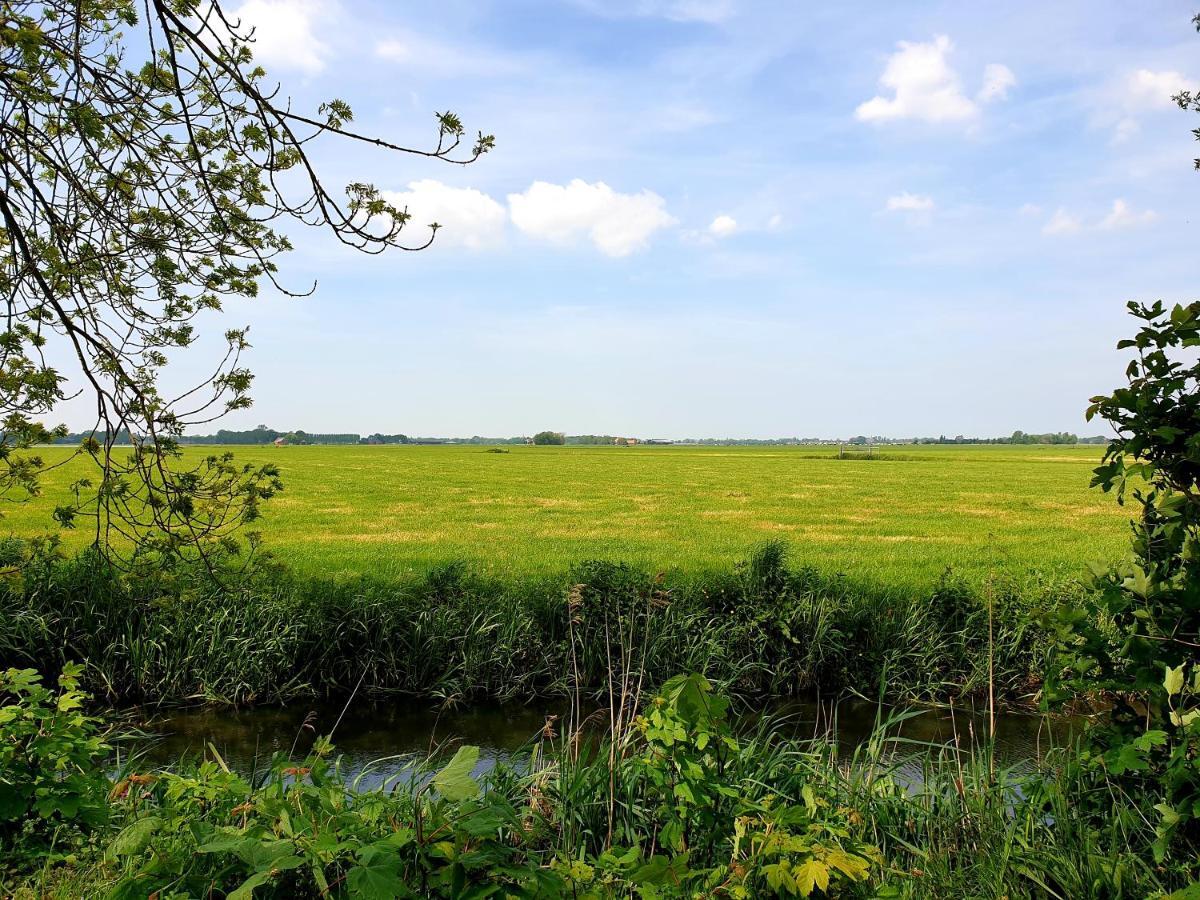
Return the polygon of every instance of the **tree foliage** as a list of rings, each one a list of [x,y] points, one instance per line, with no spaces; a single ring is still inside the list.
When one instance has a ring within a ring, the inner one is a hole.
[[[227,453],[187,466],[179,456],[179,439],[185,429],[249,406],[252,376],[240,359],[248,346],[245,328],[224,331],[225,351],[208,378],[181,391],[167,393],[160,378],[171,357],[194,344],[210,319],[230,297],[254,297],[264,281],[293,294],[279,279],[277,258],[292,247],[281,227],[290,222],[325,228],[340,242],[367,253],[428,247],[438,225],[407,241],[408,212],[392,206],[372,184],[351,182],[340,195],[325,185],[309,152],[314,140],[324,137],[460,164],[470,163],[493,147],[490,135],[467,140],[462,122],[451,112],[437,115],[435,144],[426,149],[405,147],[352,131],[353,110],[341,99],[322,103],[313,114],[297,111],[253,61],[253,35],[212,0],[11,0],[0,5],[0,281],[7,316],[0,337],[0,490],[34,493],[42,461],[27,448],[52,436],[41,422],[63,399],[85,390],[95,399],[96,427],[79,448],[96,462],[96,475],[75,483],[75,499],[55,512],[63,526],[90,515],[98,543],[111,547],[120,536],[135,545],[177,553],[226,545],[234,529],[257,516],[259,504],[281,487],[276,467],[237,465]],[[114,438],[125,432],[136,439],[132,451],[114,451]],[[65,370],[52,364],[56,346],[70,364]]]
[[[1182,90],[1173,98],[1182,110],[1200,113],[1200,91]],[[1196,14],[1192,21],[1197,31],[1200,32],[1200,14]],[[1195,139],[1200,142],[1200,128],[1195,128],[1192,132]],[[1196,158],[1194,162],[1195,168],[1200,170],[1200,158]]]
[[[1132,559],[1099,573],[1089,602],[1061,612],[1057,625],[1065,651],[1065,685],[1074,693],[1103,693],[1112,698],[1112,714],[1091,732],[1090,762],[1100,770],[1135,782],[1134,796],[1153,795],[1161,820],[1154,855],[1164,859],[1175,840],[1200,838],[1200,569],[1200,364],[1195,355],[1200,343],[1200,301],[1167,309],[1160,301],[1150,305],[1129,303],[1129,311],[1141,324],[1136,336],[1117,345],[1137,354],[1126,369],[1127,385],[1093,399],[1086,415],[1106,419],[1116,431],[1091,484],[1138,508],[1132,524]]]
[[[565,445],[566,441],[566,437],[564,433],[549,431],[543,431],[534,435],[533,442],[536,445]]]

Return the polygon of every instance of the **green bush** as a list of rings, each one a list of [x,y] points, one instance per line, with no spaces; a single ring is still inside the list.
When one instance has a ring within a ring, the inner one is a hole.
[[[110,786],[103,770],[111,752],[99,722],[81,711],[86,697],[78,689],[79,666],[69,664],[61,670],[58,693],[43,685],[39,674],[31,669],[0,671],[0,855],[28,862],[48,856],[73,853],[85,833],[108,820],[107,794]]]
[[[1148,807],[1144,813],[1158,820],[1157,834],[1151,849],[1156,863],[1176,866],[1194,877],[1200,836],[1200,575],[1200,366],[1194,351],[1200,344],[1200,302],[1166,309],[1161,302],[1148,306],[1131,303],[1128,310],[1141,324],[1136,336],[1117,345],[1137,352],[1126,371],[1128,385],[1094,398],[1087,415],[1105,418],[1117,431],[1092,482],[1124,503],[1132,501],[1139,511],[1132,525],[1132,559],[1095,575],[1095,589],[1079,607],[1062,609],[1052,621],[1061,644],[1060,668],[1050,685],[1052,697],[1102,693],[1112,700],[1111,713],[1091,729],[1081,763]]]

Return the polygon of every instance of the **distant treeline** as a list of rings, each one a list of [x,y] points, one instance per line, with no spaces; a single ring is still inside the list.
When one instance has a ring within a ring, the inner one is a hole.
[[[898,437],[858,435],[845,440],[825,438],[804,438],[798,437],[767,439],[718,438],[685,439],[675,443],[685,445],[712,446],[801,446],[838,444],[865,445],[969,444],[1106,444],[1109,439],[1102,436],[1080,437],[1073,433],[1065,432],[1034,434],[1017,430],[1009,437],[974,437],[959,435],[952,437],[943,435],[935,437]]]
[[[252,430],[238,431],[222,429],[211,435],[185,435],[176,439],[183,444],[206,444],[255,445],[270,444],[281,438],[289,443],[302,444],[356,444],[362,441],[359,434],[309,433],[302,430],[279,431],[262,425]],[[101,442],[105,441],[106,431],[70,433],[55,440],[55,444],[77,444],[87,438],[92,437]],[[134,442],[130,432],[124,429],[115,434],[115,443],[128,444]]]
[[[358,433],[309,433],[301,429],[290,431],[279,431],[262,425],[252,430],[244,431],[218,430],[215,435],[184,436],[180,439],[181,443],[192,444],[240,444],[245,445],[270,444],[281,438],[292,444],[358,444],[361,439]]]
[[[988,438],[980,438],[957,436],[951,439],[943,435],[937,438],[915,438],[912,443],[925,444],[967,443],[1002,444],[1050,444],[1054,445],[1075,444],[1107,444],[1109,439],[1103,436],[1095,436],[1081,437],[1071,432],[1037,433],[1026,433],[1017,429],[1010,437]]]
[[[521,436],[509,437],[473,436],[469,438],[425,437],[376,433],[364,437],[356,433],[310,433],[301,429],[282,431],[260,425],[254,429],[241,431],[222,429],[211,435],[185,435],[178,439],[183,444],[265,445],[281,440],[288,444],[315,444],[338,445],[363,444],[431,444],[520,445],[533,442],[533,438]],[[858,435],[843,441],[838,439],[789,437],[768,439],[726,438],[681,439],[677,444],[701,446],[803,446],[847,443],[853,445],[937,444],[1106,444],[1108,439],[1102,436],[1081,437],[1071,432],[1029,433],[1018,430],[1007,437],[946,436],[901,438]],[[566,445],[614,445],[631,439],[610,435],[562,435],[550,432],[541,432],[559,436]],[[82,432],[68,434],[55,440],[55,444],[77,444],[91,436],[103,443],[105,432]],[[115,437],[118,444],[133,443],[129,431],[119,431]],[[642,443],[665,443],[658,441],[642,441]]]

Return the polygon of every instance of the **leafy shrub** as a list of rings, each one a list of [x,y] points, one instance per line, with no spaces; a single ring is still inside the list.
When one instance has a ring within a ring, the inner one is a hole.
[[[50,847],[73,850],[84,832],[105,822],[108,814],[107,795],[109,784],[103,769],[110,750],[99,722],[81,711],[86,697],[77,687],[82,667],[70,664],[62,669],[57,693],[42,684],[40,675],[32,669],[8,669],[0,675],[0,855],[9,854],[15,859],[32,860],[46,855]]]
[[[1062,646],[1063,677],[1050,685],[1057,694],[1101,692],[1112,698],[1112,714],[1091,730],[1083,763],[1124,783],[1132,796],[1153,798],[1159,822],[1153,853],[1158,862],[1167,858],[1174,845],[1179,863],[1194,870],[1200,827],[1200,714],[1195,697],[1200,690],[1200,433],[1200,366],[1194,351],[1200,344],[1200,302],[1166,310],[1161,302],[1148,306],[1131,303],[1128,310],[1142,323],[1136,335],[1117,346],[1137,351],[1127,370],[1128,385],[1093,399],[1087,417],[1101,416],[1117,430],[1092,483],[1115,495],[1119,503],[1134,502],[1140,514],[1131,524],[1133,559],[1097,574],[1094,592],[1081,607],[1061,610],[1054,621]]]
[[[695,888],[732,897],[808,895],[836,891],[838,884],[865,880],[878,855],[875,849],[852,837],[845,810],[836,809],[808,783],[801,788],[802,805],[771,795],[755,799],[755,786],[741,782],[729,760],[743,750],[727,724],[728,699],[714,693],[706,679],[695,674],[670,678],[637,724],[645,745],[633,765],[650,789],[646,791],[648,822],[644,825],[661,847],[685,858],[690,853],[711,863],[711,870],[697,872]],[[678,857],[670,863],[681,880],[684,873]]]

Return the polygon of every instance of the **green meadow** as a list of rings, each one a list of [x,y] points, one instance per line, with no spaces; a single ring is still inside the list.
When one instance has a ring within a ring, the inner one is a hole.
[[[1101,451],[1097,446],[905,446],[882,449],[874,459],[842,458],[830,447],[511,447],[501,454],[476,445],[433,446],[305,446],[228,448],[247,462],[276,461],[282,469],[286,490],[266,505],[264,519],[255,525],[271,550],[299,575],[405,577],[451,560],[466,560],[479,572],[506,579],[564,571],[571,563],[596,558],[627,562],[646,569],[698,574],[729,567],[766,540],[784,540],[794,564],[897,588],[926,588],[948,570],[975,582],[994,572],[1011,577],[1072,577],[1092,561],[1109,562],[1127,549],[1129,513],[1088,483]],[[88,465],[80,459],[46,473],[42,498],[8,509],[5,526],[23,536],[47,529],[52,506]],[[64,536],[68,547],[82,546],[88,539],[86,526]],[[67,449],[46,448],[47,462],[65,459]],[[222,448],[188,447],[185,454],[193,458]]]

